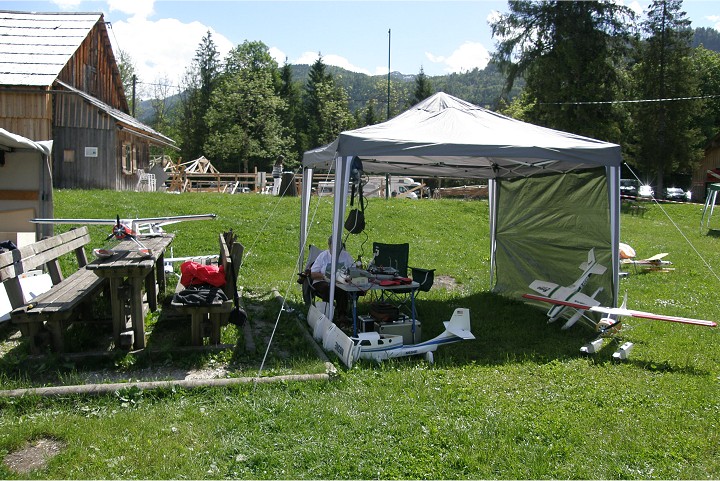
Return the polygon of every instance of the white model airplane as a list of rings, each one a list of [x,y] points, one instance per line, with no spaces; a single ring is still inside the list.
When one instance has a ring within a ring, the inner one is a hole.
[[[161,235],[164,233],[163,226],[185,221],[202,220],[215,220],[216,214],[201,214],[199,215],[188,215],[126,219],[86,219],[57,218],[34,218],[29,221],[33,223],[46,224],[61,224],[114,225],[122,224],[129,227],[132,231],[138,235]]]
[[[583,262],[579,267],[583,272],[579,278],[569,286],[560,286],[554,283],[540,280],[535,280],[530,284],[530,288],[547,298],[560,301],[598,307],[601,303],[594,298],[601,292],[602,288],[598,288],[591,296],[587,295],[581,292],[592,274],[601,275],[606,272],[606,267],[597,263],[594,253],[594,249],[589,249],[587,262]],[[567,307],[573,307],[568,304],[556,303],[558,304],[550,308],[547,313],[549,323],[555,322],[563,313]],[[562,327],[563,330],[567,329],[573,325],[582,317],[584,310],[578,308]]]
[[[359,359],[368,359],[379,361],[398,357],[424,354],[427,361],[433,363],[433,352],[441,345],[466,340],[476,339],[470,330],[470,316],[469,309],[460,308],[456,309],[450,321],[444,321],[445,331],[435,338],[421,343],[410,345],[403,344],[403,335],[390,335],[373,332],[361,333],[356,337],[349,337],[312,304],[308,313],[308,322],[313,330],[313,336],[317,341],[322,340],[325,349],[336,353],[349,369]]]

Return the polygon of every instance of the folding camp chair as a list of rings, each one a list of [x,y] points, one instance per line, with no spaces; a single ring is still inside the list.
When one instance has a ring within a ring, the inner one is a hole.
[[[379,253],[375,258],[375,265],[379,267],[391,267],[397,270],[399,277],[407,277],[408,269],[412,272],[412,280],[420,284],[415,293],[415,297],[417,297],[417,293],[429,291],[434,281],[434,275],[435,269],[427,269],[408,266],[409,250],[409,243],[397,244],[388,244],[373,242],[373,252]],[[413,293],[411,288],[401,289],[385,290],[381,292],[381,300],[387,299],[412,315],[412,310],[408,305]]]

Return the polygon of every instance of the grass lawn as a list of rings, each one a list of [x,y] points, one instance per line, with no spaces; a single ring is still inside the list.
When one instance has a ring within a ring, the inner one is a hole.
[[[334,479],[494,478],[509,479],[716,479],[720,477],[720,330],[639,319],[627,319],[621,333],[594,357],[581,357],[579,347],[596,336],[581,324],[562,332],[558,323],[548,325],[543,311],[488,292],[489,264],[488,205],[484,201],[371,199],[366,211],[367,235],[351,236],[347,243],[350,254],[370,257],[373,241],[411,243],[410,265],[433,268],[448,281],[423,294],[417,304],[424,340],[437,335],[456,307],[470,308],[474,340],[440,347],[431,366],[419,358],[403,358],[378,364],[362,361],[348,371],[335,359],[339,374],[333,381],[283,382],[217,388],[140,390],[130,388],[99,396],[24,397],[0,399],[0,478],[47,479],[151,478]],[[189,326],[154,313],[148,317],[148,352],[81,361],[46,356],[32,359],[9,326],[0,327],[0,383],[3,389],[86,382],[90,373],[101,372],[129,382],[153,374],[218,368],[225,377],[255,376],[265,358],[261,375],[323,373],[326,366],[303,336],[306,321],[296,278],[300,199],[253,195],[179,194],[60,190],[55,193],[55,217],[125,217],[217,213],[217,221],[176,223],[166,229],[176,234],[172,253],[175,257],[217,253],[217,234],[232,228],[247,249],[239,280],[254,331],[255,351],[245,348],[243,334],[233,326],[224,327],[222,341],[238,345],[223,352],[187,353],[172,348],[189,340]],[[643,258],[665,251],[676,270],[665,273],[632,272],[620,282],[631,309],[720,321],[718,304],[720,253],[718,237],[699,230],[702,205],[673,205],[649,206],[644,216],[621,215],[622,238]],[[19,449],[41,439],[58,442],[59,453],[45,466],[25,473],[12,470],[7,462]],[[311,205],[311,244],[324,245],[331,227],[331,198],[314,199]],[[612,353],[626,340],[636,344],[627,362],[613,362]],[[107,227],[91,226],[92,248],[106,245]],[[281,313],[272,289],[278,289],[295,311]],[[93,340],[77,336],[79,345]]]

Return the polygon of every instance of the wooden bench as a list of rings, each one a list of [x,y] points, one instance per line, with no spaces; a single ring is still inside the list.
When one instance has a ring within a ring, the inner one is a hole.
[[[100,278],[85,268],[88,262],[84,247],[91,241],[87,227],[82,227],[34,243],[11,251],[0,254],[0,279],[5,287],[12,307],[11,321],[19,326],[22,335],[29,338],[31,354],[39,354],[42,344],[43,328],[50,332],[53,349],[59,353],[64,352],[64,330],[74,319],[90,320],[92,316],[92,298],[107,284],[107,280]],[[50,276],[53,285],[50,289],[34,298],[26,306],[19,278],[20,275],[43,266]],[[59,257],[72,252],[76,254],[79,269],[65,279],[60,267]]]
[[[210,344],[215,345],[220,344],[220,328],[225,325],[234,306],[234,297],[237,291],[236,279],[242,260],[244,246],[235,240],[235,235],[231,232],[219,234],[220,252],[217,265],[222,265],[225,273],[225,283],[223,290],[228,300],[209,305],[190,305],[172,301],[171,306],[177,311],[183,314],[189,314],[191,318],[191,345],[196,346],[202,346],[204,337],[209,337]],[[176,293],[186,288],[178,282]],[[205,336],[205,325],[209,326],[209,336]]]

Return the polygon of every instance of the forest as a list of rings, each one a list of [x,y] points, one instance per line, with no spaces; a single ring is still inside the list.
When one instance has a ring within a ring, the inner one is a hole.
[[[281,158],[288,170],[298,166],[304,151],[330,142],[342,131],[385,121],[436,92],[443,91],[477,105],[521,120],[622,145],[624,160],[658,188],[686,177],[703,157],[705,149],[720,130],[720,32],[707,28],[692,28],[679,0],[654,0],[640,18],[625,6],[613,2],[509,1],[509,10],[492,23],[493,36],[502,40],[486,69],[434,77],[425,76],[424,72],[369,76],[325,64],[320,54],[313,65],[277,65],[263,41],[246,41],[221,59],[209,31],[202,40],[177,92],[158,90],[137,101],[138,118],[177,141],[180,151],[170,154],[188,161],[203,155],[224,172],[268,170]],[[128,93],[131,89],[134,70],[131,58],[120,52],[120,70]]]

